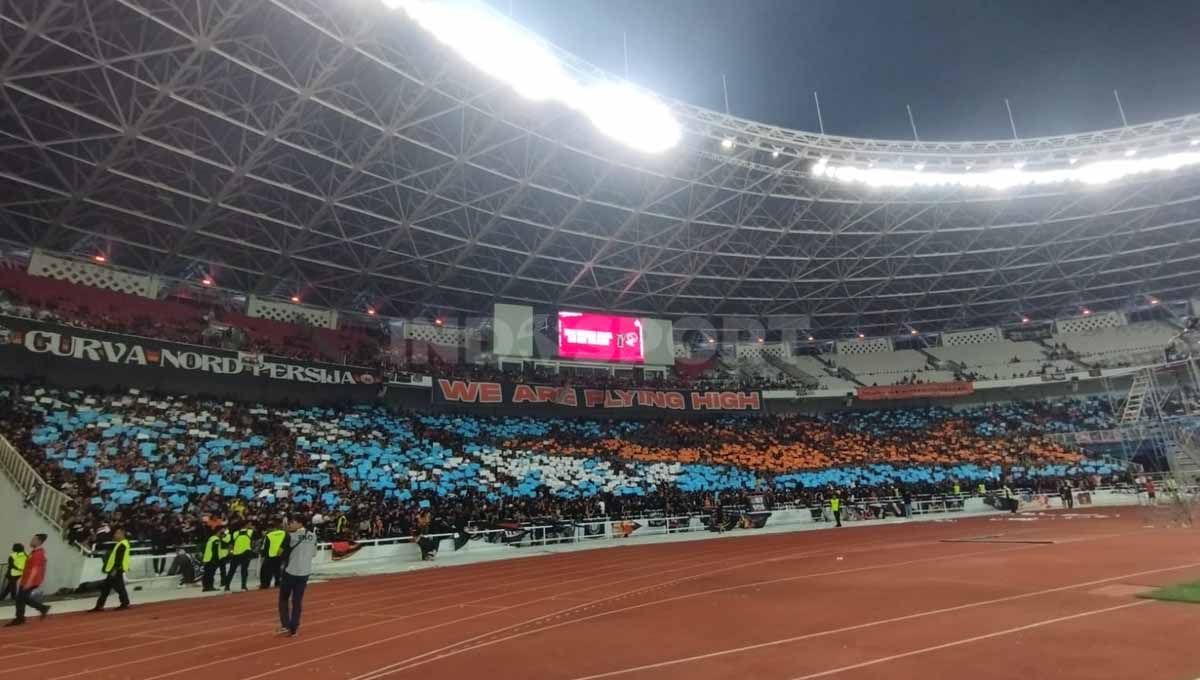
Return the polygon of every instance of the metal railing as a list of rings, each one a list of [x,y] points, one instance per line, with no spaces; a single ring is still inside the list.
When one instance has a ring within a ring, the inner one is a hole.
[[[62,509],[69,499],[67,495],[48,484],[35,469],[4,437],[0,435],[0,466],[22,495],[26,506],[35,510],[57,530],[62,532]]]

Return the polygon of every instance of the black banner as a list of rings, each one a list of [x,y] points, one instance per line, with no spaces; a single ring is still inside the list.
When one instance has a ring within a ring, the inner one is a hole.
[[[0,375],[23,378],[38,378],[66,386],[134,387],[266,401],[323,402],[373,397],[379,390],[379,375],[361,367],[317,363],[144,338],[0,315]]]
[[[527,406],[573,410],[639,410],[693,412],[720,411],[761,411],[763,407],[762,393],[758,391],[698,391],[638,388],[634,389],[594,389],[567,386],[563,387],[509,383],[440,379],[435,380],[431,391],[433,402],[439,405],[458,405],[478,407],[507,408]]]

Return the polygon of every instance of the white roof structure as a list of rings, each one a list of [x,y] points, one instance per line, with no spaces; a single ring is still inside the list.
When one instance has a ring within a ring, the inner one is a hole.
[[[1200,254],[1200,165],[1115,176],[1100,187],[1067,182],[996,189],[956,186],[880,188],[814,171],[814,167],[969,173],[1018,168],[1032,173],[1197,153],[1200,114],[1104,131],[1031,139],[951,142],[860,139],[788,130],[637,92],[662,104],[679,125],[679,142],[654,154],[630,149],[607,135],[624,120],[596,122],[571,104],[527,100],[493,74],[482,71],[400,11],[369,0],[334,2],[327,0],[95,0],[65,3],[13,0],[0,7],[0,22],[11,46],[0,82],[0,239],[15,247],[85,254],[103,249],[116,265],[178,279],[212,271],[223,289],[284,298],[303,290],[306,304],[395,316],[458,312],[488,316],[495,301],[661,317],[808,317],[818,338],[844,337],[848,329],[876,337],[914,326],[924,331],[1013,323],[1024,315],[1044,320],[1081,306],[1111,309],[1143,295],[1182,299],[1196,294]],[[617,79],[551,46],[543,46],[575,81],[605,85]]]

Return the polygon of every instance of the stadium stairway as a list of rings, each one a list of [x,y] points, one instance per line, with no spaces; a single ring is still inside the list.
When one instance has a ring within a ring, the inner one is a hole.
[[[811,375],[795,365],[781,358],[768,354],[764,354],[764,358],[767,363],[776,368],[783,374],[800,380],[806,387],[811,389],[819,386],[820,382],[819,378]]]
[[[79,584],[87,559],[79,548],[64,541],[62,529],[57,520],[66,496],[47,484],[6,439],[0,436],[0,466],[3,470],[3,480],[0,484],[0,514],[4,519],[0,541],[7,547],[14,543],[21,543],[28,549],[29,540],[34,534],[43,533],[49,536],[45,546],[48,566],[43,591],[49,595],[63,589],[73,589]]]
[[[1047,361],[1054,361],[1053,355],[1054,349],[1045,338],[1039,338],[1035,341],[1043,348],[1045,357]],[[1068,360],[1082,371],[1090,371],[1095,367],[1077,358],[1066,357],[1066,360]]]

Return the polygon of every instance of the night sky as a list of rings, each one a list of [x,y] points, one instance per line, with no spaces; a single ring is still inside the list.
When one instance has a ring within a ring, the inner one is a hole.
[[[709,108],[722,109],[721,73],[727,73],[732,114],[765,122],[813,131],[819,129],[811,92],[818,90],[827,133],[887,138],[912,138],[904,105],[912,104],[921,139],[986,139],[1011,137],[1003,99],[1010,99],[1020,136],[1029,137],[1120,126],[1112,91],[1118,89],[1130,124],[1200,111],[1200,0],[601,0],[512,0],[514,19],[571,52],[615,73],[622,73],[622,31],[628,33],[631,80],[658,92]],[[490,0],[498,9],[508,12],[509,0]]]

